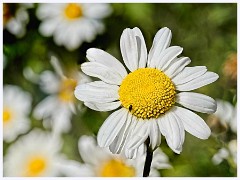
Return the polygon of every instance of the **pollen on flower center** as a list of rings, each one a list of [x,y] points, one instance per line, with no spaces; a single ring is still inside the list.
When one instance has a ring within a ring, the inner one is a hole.
[[[25,175],[26,176],[32,177],[34,176],[38,176],[46,169],[47,163],[45,158],[41,157],[35,157],[31,158],[28,162],[27,167],[27,171]]]
[[[124,107],[128,109],[132,114],[139,118],[147,119],[154,118],[158,118],[162,114],[163,114],[171,108],[175,102],[175,93],[176,95],[175,87],[170,78],[161,71],[157,69],[153,68],[140,68],[131,73],[126,76],[121,85],[119,91],[119,99]]]
[[[72,19],[76,19],[82,16],[83,15],[82,8],[81,6],[75,3],[70,3],[66,6],[65,10],[65,14],[67,18]]]
[[[70,102],[74,100],[74,90],[77,84],[77,81],[73,79],[64,79],[61,83],[60,90],[58,95],[60,100],[64,102]]]
[[[104,163],[102,167],[101,167],[99,172],[100,172],[99,176],[102,177],[134,177],[136,173],[134,168],[130,166],[129,166],[120,160],[112,159],[111,160]]]
[[[4,107],[3,114],[3,122],[4,124],[10,121],[12,117],[12,113],[9,109],[5,109]]]

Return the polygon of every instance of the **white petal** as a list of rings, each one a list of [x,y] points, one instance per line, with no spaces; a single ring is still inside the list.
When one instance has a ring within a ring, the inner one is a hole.
[[[169,112],[167,113],[158,119],[159,127],[161,132],[166,138],[167,143],[171,149],[175,152],[179,154],[180,153],[182,149],[182,145],[184,141],[185,135],[184,128],[182,123],[179,119],[179,118],[175,116],[172,112]]]
[[[119,101],[115,101],[117,102],[108,102],[104,103],[88,102],[84,102],[84,105],[94,110],[99,111],[110,111],[118,108],[121,104],[121,102]]]
[[[58,169],[64,176],[71,177],[90,177],[95,176],[95,172],[94,171],[90,166],[82,164],[77,161],[71,160],[66,160],[59,163],[56,165],[58,168]]]
[[[125,64],[130,71],[133,71],[137,69],[138,67],[138,51],[137,40],[134,32],[132,29],[126,28],[123,32],[120,39],[120,43],[121,55],[122,53],[123,60]]]
[[[177,94],[176,98],[176,102],[177,102],[185,107],[199,112],[206,113],[210,114],[215,112],[217,107],[215,100],[208,96],[202,94],[191,92],[182,92],[178,94]]]
[[[153,168],[160,169],[168,169],[172,167],[169,163],[168,156],[164,153],[162,152],[160,148],[157,148],[153,153],[153,158],[151,167]]]
[[[127,72],[123,65],[114,57],[106,52],[102,50],[95,48],[91,48],[87,50],[87,54],[86,57],[87,57],[89,61],[93,62],[97,62],[109,67],[110,68],[114,71],[120,74],[120,75],[123,79],[127,74]]]
[[[56,106],[54,112],[52,112],[52,117],[51,115],[50,119],[52,122],[52,130],[54,134],[55,135],[59,135],[64,132],[65,133],[69,132],[72,126],[71,123],[72,112],[71,112],[70,108],[68,108],[67,104],[58,104],[58,106]]]
[[[109,148],[112,153],[117,154],[115,153],[119,154],[122,150],[126,142],[127,137],[130,131],[131,127],[133,123],[132,122],[133,115],[129,112],[128,111],[128,115],[126,123],[124,125],[120,131],[118,136],[116,136],[115,140],[113,142],[110,146]]]
[[[83,29],[85,28],[82,24],[80,25],[81,22],[78,23],[76,22],[73,23],[67,22],[65,24],[65,29],[62,29],[65,31],[58,35],[61,36],[62,36],[62,43],[69,51],[71,51],[77,48],[82,44],[85,39],[82,38],[82,35],[78,35],[82,33],[81,32],[79,29]],[[54,36],[56,34],[55,32]],[[57,29],[58,30],[60,27]]]
[[[142,34],[142,33],[139,28],[135,27],[134,29],[133,27],[133,31],[136,39],[138,56],[138,60],[139,64],[138,63],[138,68],[144,68],[146,67],[147,59],[147,50],[144,38]]]
[[[147,65],[148,63],[148,67],[156,67],[158,63],[159,59],[159,57],[162,51],[169,47],[171,41],[172,33],[171,35],[171,30],[166,27],[162,28],[156,33],[156,34],[154,38],[152,46],[149,52],[148,60]]]
[[[80,5],[83,7],[84,12],[84,16],[85,16],[91,19],[101,19],[111,14],[112,10],[110,4],[105,4],[107,3],[102,4],[98,3],[85,3]]]
[[[234,108],[232,104],[227,101],[222,100],[218,99],[216,100],[217,104],[217,109],[215,113],[213,114],[219,118],[219,119],[223,124],[228,123],[232,120],[233,120],[234,112]]]
[[[169,64],[173,63],[177,58],[176,58],[183,50],[184,49],[178,46],[172,46],[168,48],[162,52],[158,58],[158,63],[156,67],[161,70],[164,71],[165,71]]]
[[[122,81],[122,78],[118,72],[114,70],[107,66],[101,64],[97,62],[86,62],[81,65],[81,67],[82,71],[86,74],[93,77],[96,77],[107,83],[111,84],[120,85]]]
[[[39,29],[40,33],[44,36],[48,37],[53,35],[55,30],[56,30],[57,27],[61,20],[58,16],[56,17],[47,19],[40,24]]]
[[[54,111],[57,106],[58,102],[59,102],[56,96],[49,96],[47,97],[38,104],[37,105],[35,108],[33,112],[33,116],[37,119],[43,119],[51,115]]]
[[[167,74],[169,78],[172,78],[184,69],[191,61],[188,57],[180,57],[182,58],[177,58],[174,63],[170,64],[166,71],[165,72],[166,76]]]
[[[119,110],[114,112],[108,117],[100,128],[97,137],[98,145],[101,147],[107,147],[112,143],[115,138],[119,133],[119,132],[127,120],[127,116],[128,112],[125,108],[123,108]]]
[[[176,89],[180,91],[190,91],[201,87],[209,84],[216,81],[219,77],[216,73],[212,72],[206,72],[205,74],[194,79],[184,84],[178,85],[176,85]]]
[[[138,119],[137,122],[138,120],[136,127],[134,128],[129,141],[128,140],[128,144],[126,144],[126,148],[130,150],[137,149],[140,145],[144,143],[149,135],[149,124],[148,120],[146,120]]]
[[[56,93],[58,92],[60,84],[60,79],[56,74],[51,71],[47,71],[49,70],[42,72],[40,76],[39,83],[41,88],[44,92],[49,94]]]
[[[3,131],[3,139],[4,141],[9,143],[15,140],[20,134],[24,134],[25,133],[31,128],[30,119],[26,117],[22,116],[24,117],[19,116],[21,117],[18,116],[17,119],[13,119],[9,122],[6,124],[4,124]]]
[[[149,120],[149,130],[150,144],[153,151],[155,149],[160,145],[161,141],[161,134],[159,129],[158,124],[156,119],[153,119]]]
[[[59,76],[59,77],[64,78],[65,78],[62,67],[60,63],[58,58],[57,57],[52,55],[51,58],[50,62],[55,71]]]
[[[175,107],[174,113],[180,118],[183,123],[185,130],[189,132],[191,134],[197,137],[197,138],[204,139],[209,139],[207,138],[211,135],[211,131],[210,129],[203,119],[199,116],[192,112],[184,108],[179,107]]]
[[[103,159],[107,159],[109,155],[109,154],[104,148],[100,148],[97,144],[95,140],[92,136],[88,136],[85,135],[81,136],[78,142],[78,149],[82,159],[83,159],[84,162],[92,166],[93,166],[99,165],[99,161],[100,163]]]
[[[127,149],[125,151],[125,155],[127,159],[135,159],[137,155],[138,149],[129,149],[131,150]]]
[[[48,18],[57,16],[62,13],[61,10],[65,7],[61,7],[65,5],[64,4],[56,3],[53,4],[49,3],[42,3],[44,4],[39,4],[39,5],[36,12],[36,16],[40,19],[43,20],[41,19],[46,19]]]
[[[176,86],[177,85],[183,84],[192,80],[193,79],[198,77],[204,74],[207,70],[208,69],[204,66],[197,66],[193,67],[185,67],[184,70],[174,77],[172,80]]]
[[[81,84],[77,86],[74,92],[76,98],[82,101],[92,102],[101,103],[111,102],[117,100],[118,100],[119,97],[118,92],[119,86],[114,85],[110,85],[105,83],[101,81],[96,81],[88,83],[85,84]]]

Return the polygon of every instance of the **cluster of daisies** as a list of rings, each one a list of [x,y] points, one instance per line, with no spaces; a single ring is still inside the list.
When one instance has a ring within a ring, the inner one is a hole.
[[[60,46],[64,46],[66,48],[71,51],[76,49],[84,42],[91,42],[95,39],[97,35],[102,33],[105,29],[103,24],[102,19],[110,15],[112,10],[109,4],[92,4],[67,3],[69,4],[60,3],[58,4],[54,3],[52,4],[49,3],[45,4],[37,4],[36,16],[41,22],[39,27],[39,31],[43,36],[48,37],[53,37],[55,43]],[[3,28],[6,29],[17,37],[19,38],[23,37],[26,33],[26,27],[29,21],[29,15],[27,9],[34,7],[34,4],[29,3],[21,4],[3,3]]]
[[[146,148],[153,152],[150,176],[160,176],[159,169],[171,168],[168,158],[160,148],[163,135],[168,145],[175,153],[180,154],[183,148],[185,137],[185,131],[200,139],[208,139],[211,134],[211,130],[203,119],[193,111],[210,114],[220,118],[222,123],[227,123],[236,134],[236,110],[231,105],[221,101],[217,102],[212,98],[206,95],[190,91],[200,88],[216,81],[219,77],[216,73],[208,71],[205,66],[188,66],[191,61],[189,57],[178,57],[184,49],[178,46],[170,46],[172,35],[170,29],[165,27],[159,30],[155,36],[151,48],[148,53],[144,38],[139,28],[126,28],[120,38],[120,49],[122,56],[122,60],[118,60],[114,57],[101,49],[91,48],[87,50],[86,56],[89,61],[81,64],[81,71],[76,68],[70,72],[65,72],[58,58],[52,56],[50,60],[54,72],[48,70],[27,78],[38,85],[48,96],[32,108],[32,95],[16,85],[4,85],[3,94],[3,140],[10,144],[4,157],[4,176],[76,176],[127,177],[142,176],[146,157]],[[108,4],[39,4],[35,13],[41,22],[38,30],[43,36],[52,37],[55,43],[60,46],[64,46],[70,51],[78,48],[84,42],[90,42],[94,40],[96,35],[104,31],[104,26],[101,20],[109,15],[112,10]],[[78,147],[82,162],[70,159],[62,152],[63,140],[60,135],[70,132],[72,127],[71,118],[77,112],[84,113],[84,106],[96,111],[111,111],[111,113],[101,126],[96,136],[79,136]],[[33,4],[22,4],[11,9],[9,4],[4,4],[4,27],[20,38],[26,33],[25,28],[29,20],[27,8],[33,8]],[[231,155],[236,163],[236,140],[232,140],[225,148],[221,149],[213,158],[214,164],[218,164],[225,158]],[[32,128],[30,117],[42,121],[43,127],[51,131],[46,131],[36,128]],[[79,99],[83,104],[79,105]],[[224,111],[228,109],[228,114]]]
[[[51,176],[84,177],[88,176],[93,177],[131,177],[142,176],[145,160],[144,145],[140,146],[142,150],[135,159],[128,159],[122,154],[116,155],[111,153],[109,149],[98,147],[95,136],[80,136],[78,144],[79,154],[84,162],[79,162],[75,160],[68,159],[66,155],[62,153],[63,141],[61,137],[62,133],[68,133],[71,129],[71,117],[77,110],[77,102],[74,96],[74,90],[77,85],[92,81],[85,75],[77,71],[73,72],[69,76],[65,76],[59,62],[56,57],[52,57],[51,62],[54,68],[55,72],[45,71],[37,77],[41,90],[50,95],[43,99],[32,111],[32,98],[30,94],[19,87],[15,85],[4,85],[3,94],[3,140],[7,143],[11,143],[4,158],[4,176],[22,177],[46,177]],[[150,176],[160,176],[158,169],[166,169],[171,168],[168,158],[159,147],[154,153]],[[52,131],[45,131],[38,128],[31,128],[30,113],[36,119],[43,121],[43,126]]]

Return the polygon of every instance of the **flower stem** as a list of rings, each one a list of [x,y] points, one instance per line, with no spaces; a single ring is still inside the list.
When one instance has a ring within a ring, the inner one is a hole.
[[[150,172],[152,160],[153,154],[153,152],[149,145],[150,143],[150,141],[148,137],[145,143],[147,147],[146,154],[145,165],[144,163],[143,177],[148,177]]]

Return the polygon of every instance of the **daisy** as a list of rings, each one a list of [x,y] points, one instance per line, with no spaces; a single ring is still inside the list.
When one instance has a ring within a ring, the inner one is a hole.
[[[236,165],[237,165],[237,140],[236,139],[232,140],[227,144],[227,147],[224,147],[219,150],[218,151],[216,154],[215,153],[212,159],[213,164],[218,165],[225,159],[227,160],[231,160],[229,161],[232,162]]]
[[[90,81],[88,77],[82,73],[78,72],[76,68],[70,73],[68,77],[65,76],[57,58],[52,55],[51,63],[56,72],[56,73],[49,71],[44,71],[40,76],[39,80],[41,89],[49,95],[36,106],[33,112],[33,116],[37,119],[41,120],[43,119],[44,126],[47,128],[52,128],[54,132],[58,134],[64,132],[68,132],[71,127],[71,119],[72,115],[76,112],[76,99],[74,96],[74,92],[75,86],[81,83],[89,82]]]
[[[100,21],[111,13],[111,7],[107,4],[85,4],[71,3],[65,4],[40,4],[37,10],[37,14],[36,14],[39,19],[43,21],[40,25],[39,30],[42,35],[48,37],[53,35],[54,40],[57,45],[61,45],[65,46],[69,50],[73,50],[79,47],[84,41],[89,42],[93,41],[98,33],[102,33],[104,29],[104,24]]]
[[[129,158],[134,158],[138,147],[149,138],[150,140],[150,145],[153,150],[160,145],[161,139],[161,134],[165,137],[169,146],[174,152],[179,153],[182,151],[182,147],[185,137],[185,130],[197,137],[201,139],[207,139],[211,133],[210,129],[202,118],[190,110],[206,113],[214,113],[216,109],[216,103],[212,98],[205,95],[193,92],[187,92],[196,89],[211,83],[218,79],[218,75],[212,72],[208,72],[206,66],[186,67],[190,62],[189,57],[176,57],[182,52],[183,48],[176,46],[169,47],[171,39],[171,31],[166,27],[159,30],[154,39],[149,54],[147,54],[147,50],[143,36],[141,32],[138,28],[126,29],[122,33],[120,41],[120,47],[124,63],[130,71],[129,74],[124,66],[115,58],[106,52],[99,49],[92,48],[87,51],[87,57],[90,62],[83,63],[81,67],[82,71],[86,74],[102,80],[84,84],[77,86],[75,90],[75,96],[91,109],[99,111],[109,111],[117,109],[105,121],[99,130],[97,140],[100,147],[109,147],[113,153],[118,153],[125,149],[125,155]]]
[[[4,169],[4,176],[18,177],[22,176],[23,177],[35,177],[52,176],[56,176],[60,174],[59,167],[58,163],[62,162],[63,157],[59,153],[61,147],[61,143],[56,139],[52,138],[51,134],[45,133],[39,129],[35,129],[28,134],[20,138],[19,140],[9,147],[5,156],[3,165]]]
[[[106,148],[100,148],[97,144],[94,138],[90,136],[82,136],[79,140],[78,146],[80,154],[85,164],[80,163],[76,161],[71,161],[67,160],[62,166],[62,171],[64,175],[69,176],[84,177],[88,176],[95,177],[129,177],[142,176],[143,169],[145,160],[145,154],[141,154],[135,159],[127,159],[121,155],[114,155]],[[157,169],[162,169],[171,168],[168,162],[168,157],[158,148],[153,155],[154,156],[151,169],[150,176],[158,176],[160,175]]]
[[[227,101],[218,99],[216,100],[217,104],[217,109],[215,113],[211,115],[211,117],[209,118],[216,119],[224,126],[227,127],[230,127],[231,131],[236,134],[237,132],[237,103],[235,107],[230,103]],[[212,160],[212,162],[216,165],[220,164],[224,159],[229,160],[231,160],[236,166],[237,158],[237,141],[238,140],[234,139],[227,143],[227,146],[220,149],[218,151],[213,157]]]
[[[4,85],[3,90],[3,140],[7,142],[10,142],[14,140],[18,137],[18,135],[22,134],[28,131],[30,127],[30,121],[29,117],[28,117],[31,110],[31,104],[32,100],[31,95],[27,92],[24,91],[17,86],[13,85]]]
[[[235,107],[230,103],[227,101],[222,100],[218,99],[217,101],[216,99],[217,105],[217,109],[215,113],[210,116],[216,117],[219,120],[222,125],[229,126],[232,132],[237,133],[237,104]]]
[[[22,3],[18,4],[10,3],[4,3],[3,6],[3,27],[7,29],[10,33],[14,34],[15,36],[19,38],[24,36],[26,32],[26,26],[29,20],[29,16],[27,10],[29,8],[33,7],[32,3]]]

